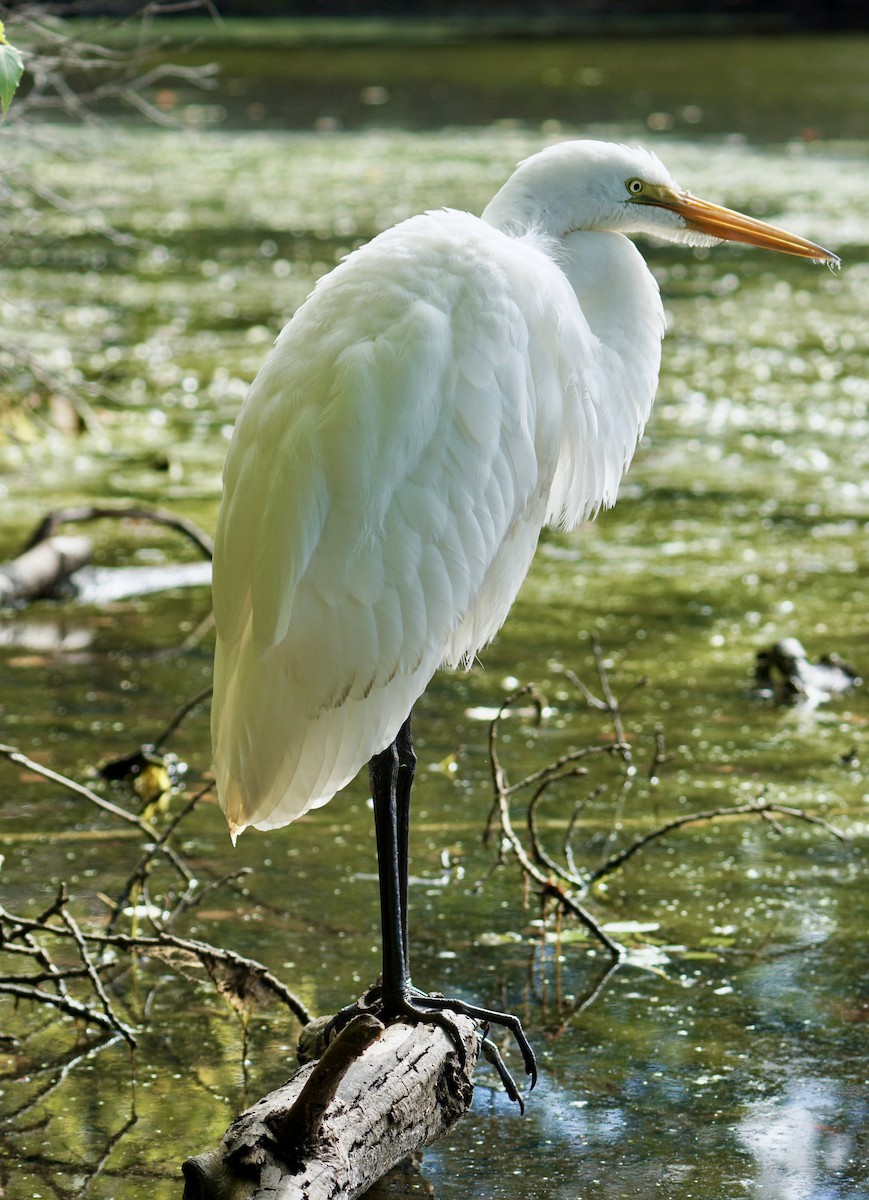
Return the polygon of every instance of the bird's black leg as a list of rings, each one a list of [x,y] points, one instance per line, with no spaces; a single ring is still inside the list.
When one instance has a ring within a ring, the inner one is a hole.
[[[369,776],[372,792],[380,888],[382,945],[382,996],[385,1005],[390,1008],[407,993],[409,982],[407,959],[407,837],[409,813],[405,814],[403,821],[399,819],[399,781],[401,766],[397,740],[369,762]],[[403,808],[409,809],[409,789],[404,789]],[[399,732],[399,739],[406,730],[409,739],[409,717]]]
[[[373,800],[380,887],[382,931],[382,973],[380,987],[371,990],[365,998],[364,1006],[385,1019],[402,1019],[439,1025],[446,1031],[455,1045],[460,1062],[464,1063],[465,1050],[461,1035],[450,1013],[465,1015],[486,1025],[498,1024],[510,1029],[518,1042],[533,1088],[537,1074],[535,1057],[517,1016],[465,1003],[458,999],[423,993],[411,985],[408,954],[408,853],[410,797],[416,759],[413,751],[409,716],[402,726],[394,742],[370,761],[369,772]],[[337,1014],[330,1024],[336,1032],[363,1006],[360,1001]],[[513,1097],[518,1094],[511,1079],[508,1093]],[[507,1070],[497,1056],[502,1080]]]
[[[386,991],[391,1005],[410,991],[407,924],[408,904],[408,860],[410,795],[417,758],[413,750],[409,716],[400,729],[394,742],[369,762],[369,777],[374,807],[376,841],[380,884],[382,941],[382,982],[369,990],[365,997],[341,1010],[330,1023],[335,1033],[364,1007],[381,1011]]]
[[[369,767],[374,807],[381,894],[381,909],[383,924],[383,951],[382,996],[383,1014],[442,1024],[455,1042],[460,1059],[464,1060],[464,1047],[457,1028],[448,1013],[462,1014],[483,1022],[503,1025],[512,1031],[521,1049],[527,1073],[536,1081],[536,1061],[518,1018],[453,999],[421,993],[410,984],[408,950],[408,853],[410,798],[416,759],[412,746],[411,720],[408,716],[393,744],[372,760]]]
[[[399,877],[399,908],[401,916],[405,966],[409,976],[408,925],[408,894],[410,799],[416,764],[416,757],[413,747],[411,732],[411,714],[401,727],[395,743],[398,756],[398,771],[396,787]]]
[[[408,716],[394,742],[370,761],[369,770],[373,801],[380,887],[383,955],[379,1008],[382,1016],[420,1020],[442,1026],[454,1042],[460,1061],[464,1063],[466,1049],[453,1019],[443,1011],[429,1012],[413,999],[407,955],[408,854],[410,794],[415,762]],[[427,997],[419,996],[423,1004]]]

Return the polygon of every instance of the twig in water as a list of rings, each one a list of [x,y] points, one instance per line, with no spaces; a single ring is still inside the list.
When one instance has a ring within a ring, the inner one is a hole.
[[[112,1032],[118,1032],[114,1020],[103,1013],[87,1006],[69,996],[45,991],[40,988],[14,982],[2,982],[0,986],[0,993],[53,1007],[66,1014],[87,1024],[96,1024]]]
[[[500,835],[496,861],[499,865],[511,854],[520,866],[523,888],[536,887],[546,922],[546,901],[554,901],[554,919],[559,929],[562,914],[578,920],[608,951],[615,965],[624,960],[624,949],[609,936],[584,904],[592,889],[651,843],[686,826],[723,818],[760,817],[782,833],[781,816],[810,823],[844,841],[846,836],[828,822],[801,809],[762,799],[739,805],[694,812],[667,821],[609,854],[606,846],[617,836],[626,797],[637,776],[622,718],[624,699],[618,699],[609,680],[600,646],[595,641],[594,650],[602,695],[596,696],[572,671],[565,672],[586,702],[597,711],[610,714],[614,740],[572,750],[550,763],[529,773],[512,784],[500,756],[499,724],[506,711],[521,697],[534,693],[530,684],[517,690],[504,699],[490,726],[488,740],[493,797],[485,833],[487,840],[496,830]],[[573,841],[579,819],[590,800],[605,790],[603,783],[573,805],[562,844],[563,863],[545,847],[539,823],[539,806],[555,784],[563,784],[587,774],[591,757],[602,753],[622,760],[622,776],[601,861],[594,868],[578,861]],[[661,766],[671,757],[666,751],[663,728],[655,726],[654,743],[646,778],[653,785]],[[526,838],[524,842],[512,822],[511,802],[521,791],[532,791],[525,811]]]
[[[615,959],[620,959],[624,953],[622,947],[609,936],[577,899],[541,870],[529,855],[513,827],[509,807],[510,795],[515,789],[511,788],[498,754],[496,725],[505,706],[502,707],[490,726],[490,766],[496,789],[494,805],[499,818],[502,834],[517,860],[525,877],[538,885],[544,897],[549,896],[584,925],[606,948]],[[526,778],[540,778],[539,773]]]
[[[284,1003],[303,1025],[309,1023],[311,1016],[303,1002],[260,962],[198,940],[182,938],[164,931],[152,936],[87,932],[78,930],[86,945],[117,948],[132,953],[141,953],[176,965],[185,958],[198,962],[208,973],[218,990],[231,999],[235,996],[242,999],[260,986]],[[104,1012],[90,1008],[74,999],[11,983],[0,986],[1,991],[24,998],[50,1004],[75,1017],[121,1032],[119,1028]],[[65,921],[60,926],[11,914],[0,905],[0,921],[7,920],[18,939],[28,932],[37,933],[79,941]],[[9,931],[0,929],[0,944],[9,941]]]
[[[182,821],[214,786],[209,782],[193,795],[174,817],[161,834],[150,844],[130,875],[113,907],[113,912],[109,924],[110,932],[119,915],[129,900],[134,888],[144,882],[155,857],[163,851],[169,839]],[[187,880],[187,888],[185,893],[195,891],[196,881],[191,874]]]
[[[197,693],[182,704],[170,720],[162,732],[153,744],[154,751],[160,753],[170,738],[178,729],[186,718],[198,707],[211,697],[212,687],[208,686]]]

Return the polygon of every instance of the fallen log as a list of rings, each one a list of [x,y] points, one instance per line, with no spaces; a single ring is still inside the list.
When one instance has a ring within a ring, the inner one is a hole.
[[[368,1013],[355,1018],[316,1060],[301,1067],[290,1080],[239,1116],[226,1131],[221,1146],[187,1160],[182,1167],[185,1181],[184,1200],[353,1200],[405,1158],[442,1137],[469,1108],[473,1095],[472,1075],[480,1045],[476,1024],[466,1017],[455,1017],[467,1053],[462,1066],[450,1037],[436,1025],[396,1023],[386,1026]],[[299,1046],[303,1057],[305,1042],[322,1035],[325,1018],[307,1026]]]
[[[16,558],[0,565],[0,605],[18,606],[38,598],[56,595],[70,585],[71,576],[93,557],[93,544],[88,537],[57,535],[35,544]]]

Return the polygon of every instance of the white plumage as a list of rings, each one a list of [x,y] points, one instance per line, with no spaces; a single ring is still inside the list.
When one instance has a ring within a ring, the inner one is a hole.
[[[650,411],[657,381],[664,321],[657,285],[625,232],[646,232],[681,241],[746,240],[814,258],[834,258],[821,248],[681,193],[654,155],[604,143],[573,142],[551,147],[521,164],[480,217],[453,211],[430,212],[395,226],[355,252],[322,280],[280,335],[243,405],[227,459],[214,562],[214,599],[217,628],[213,715],[214,751],[219,793],[233,836],[248,826],[274,828],[325,802],[391,741],[438,666],[469,661],[499,630],[527,572],[543,525],[571,527],[613,502]]]

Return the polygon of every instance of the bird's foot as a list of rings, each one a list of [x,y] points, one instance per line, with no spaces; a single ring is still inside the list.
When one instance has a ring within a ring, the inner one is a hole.
[[[381,985],[377,984],[370,988],[354,1002],[344,1007],[335,1014],[326,1026],[325,1039],[328,1044],[350,1021],[361,1013],[370,1013],[386,1023],[393,1021],[404,1021],[410,1024],[428,1023],[442,1027],[454,1044],[461,1068],[465,1066],[467,1055],[463,1039],[456,1023],[445,1013],[424,1008],[423,1004],[432,998],[408,984],[406,989],[387,999]]]
[[[538,1077],[536,1058],[517,1015],[466,1003],[458,998],[435,995],[422,995],[420,1003],[433,1009],[443,1017],[448,1012],[469,1017],[484,1026],[483,1047],[487,1058],[496,1068],[511,1099],[518,1099],[518,1091],[494,1043],[488,1036],[489,1027],[494,1024],[504,1027],[512,1034],[522,1055],[526,1073],[530,1079],[529,1090],[534,1088]],[[431,1019],[431,1014],[425,1019]]]
[[[512,1033],[522,1054],[526,1073],[530,1079],[530,1089],[535,1086],[537,1079],[536,1059],[518,1016],[469,1004],[459,999],[424,993],[408,984],[406,988],[388,997],[379,983],[371,988],[355,1002],[343,1008],[331,1019],[326,1029],[326,1041],[331,1040],[351,1020],[362,1012],[370,1012],[385,1022],[401,1020],[411,1023],[429,1023],[443,1028],[454,1045],[461,1068],[465,1066],[467,1054],[460,1030],[450,1014],[466,1016],[482,1024],[481,1049],[488,1061],[495,1067],[509,1097],[524,1107],[519,1091],[488,1031],[491,1025],[502,1025]]]

